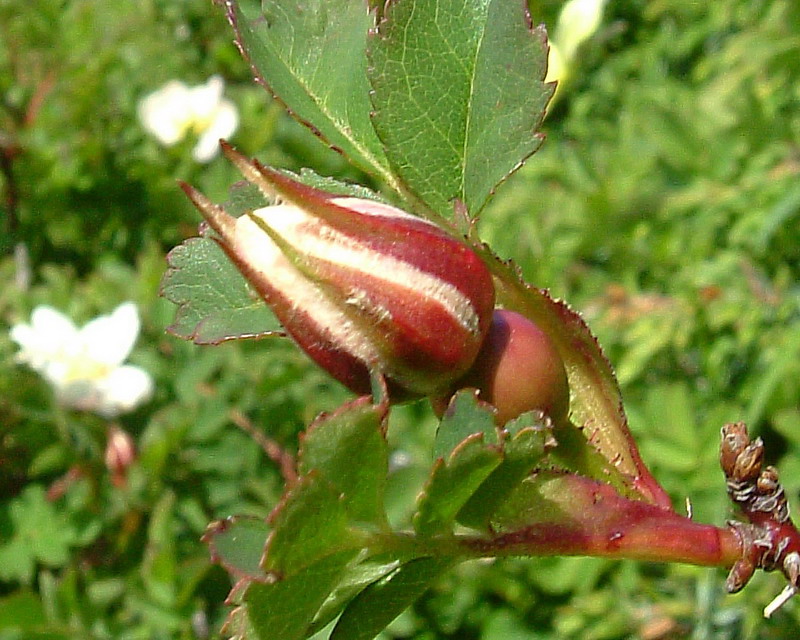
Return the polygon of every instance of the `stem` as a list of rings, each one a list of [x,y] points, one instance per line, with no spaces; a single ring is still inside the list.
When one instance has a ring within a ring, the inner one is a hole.
[[[702,566],[731,567],[743,557],[743,534],[737,526],[723,528],[695,522],[687,517],[646,502],[623,497],[610,486],[581,476],[551,472],[541,472],[526,480],[511,499],[514,503],[507,513],[493,519],[498,531],[487,535],[460,535],[423,538],[407,532],[378,535],[370,541],[371,551],[391,552],[410,557],[431,556],[491,557],[504,556],[547,556],[558,555],[589,556],[663,562],[676,562]]]
[[[269,437],[257,428],[253,424],[243,413],[236,409],[232,409],[228,414],[232,422],[250,436],[261,448],[270,460],[271,460],[278,466],[284,481],[287,485],[291,485],[297,480],[296,461],[293,455],[282,447],[278,442]]]
[[[482,556],[555,555],[588,556],[663,562],[674,562],[702,566],[731,567],[742,556],[741,541],[733,528],[720,528],[713,525],[696,523],[685,517],[661,510],[637,522],[620,520],[616,526],[588,530],[579,524],[565,523],[538,523],[517,531],[499,535],[489,539],[464,539],[460,543]]]

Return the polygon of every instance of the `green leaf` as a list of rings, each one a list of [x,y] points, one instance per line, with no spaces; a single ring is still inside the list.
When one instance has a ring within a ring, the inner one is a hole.
[[[161,284],[161,295],[178,305],[174,323],[168,327],[168,331],[181,338],[192,340],[198,344],[215,344],[234,339],[282,335],[280,325],[265,303],[256,295],[216,242],[208,238],[190,238],[170,252],[167,257],[168,267]]]
[[[413,560],[403,565],[395,571],[372,584],[359,594],[347,607],[334,628],[329,640],[371,640],[428,589],[432,582],[454,563],[454,559],[446,557],[430,558],[425,557]]]
[[[373,89],[374,125],[393,167],[410,191],[441,216],[450,218],[455,197],[464,202],[470,215],[478,215],[496,186],[525,161],[540,145],[543,137],[536,132],[554,88],[544,83],[547,57],[546,37],[543,28],[531,30],[524,4],[515,0],[434,0],[427,2],[399,0],[388,5],[386,17],[369,46],[370,69],[369,76]]]
[[[238,628],[246,630],[250,625],[260,640],[298,640],[307,637],[307,631],[317,611],[339,581],[343,570],[355,554],[355,551],[342,551],[320,559],[291,576],[271,584],[254,583],[249,586],[244,597],[246,604],[247,620],[240,619],[236,621]]]
[[[506,425],[507,434],[503,444],[503,461],[480,486],[459,512],[457,518],[460,523],[477,529],[487,529],[492,515],[518,485],[540,464],[543,457],[556,442],[552,439],[552,429],[545,425],[536,413],[526,413]]]
[[[316,472],[312,472],[298,480],[286,494],[273,516],[271,524],[273,529],[268,542],[262,569],[280,576],[287,576],[296,572],[323,557],[342,550],[359,546],[360,539],[348,528],[348,520],[344,505],[337,491]]]
[[[0,598],[0,631],[11,629],[32,631],[40,627],[46,619],[44,608],[39,596],[29,591],[18,591]]]
[[[468,437],[455,448],[447,460],[439,458],[434,465],[432,473],[418,501],[417,510],[413,518],[414,528],[419,535],[425,537],[451,532],[456,515],[480,485],[501,462],[502,454],[499,447],[485,444],[483,433],[477,433]]]
[[[286,175],[305,185],[336,195],[349,196],[377,201],[386,204],[390,204],[387,200],[379,194],[368,188],[358,184],[345,182],[326,176],[321,176],[308,168],[302,168],[299,174],[287,171],[280,171]]]
[[[267,575],[260,566],[270,529],[269,525],[263,519],[252,517],[233,517],[210,525],[202,539],[209,545],[213,561],[222,565],[228,572],[240,577],[248,578],[254,580],[265,580]]]
[[[40,563],[50,567],[61,567],[69,561],[71,546],[77,542],[77,532],[64,513],[59,512],[46,497],[44,487],[32,483],[8,503],[7,512],[11,534],[10,540],[0,541],[0,578],[28,583],[32,580],[36,564]]]
[[[372,524],[385,529],[387,524],[383,501],[386,478],[388,471],[388,445],[383,434],[384,408],[371,404],[369,398],[362,398],[329,415],[324,415],[316,420],[304,434],[298,460],[298,471],[303,475],[315,470],[339,492],[348,515],[353,520]]]
[[[484,435],[485,442],[493,444],[498,443],[498,432],[494,422],[493,410],[489,405],[478,400],[477,392],[473,389],[464,389],[457,392],[451,399],[437,430],[434,445],[434,458],[447,457],[461,442],[474,433],[480,433]]]
[[[309,630],[310,635],[322,629],[336,617],[353,597],[371,584],[395,570],[400,566],[400,561],[391,554],[387,554],[366,559],[362,562],[354,563],[347,567],[337,584],[318,612]]]
[[[368,31],[373,25],[373,17],[362,0],[299,0],[289,1],[263,0],[260,17],[253,11],[243,11],[238,1],[229,0],[225,5],[227,17],[235,32],[236,41],[257,78],[285,105],[293,115],[334,148],[339,149],[358,167],[379,177],[394,187],[395,181],[381,145],[370,122],[369,87],[366,76],[366,39]]]

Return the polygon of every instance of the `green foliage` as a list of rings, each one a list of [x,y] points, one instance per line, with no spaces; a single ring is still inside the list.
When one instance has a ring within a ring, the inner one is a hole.
[[[220,247],[211,238],[191,238],[171,251],[167,259],[170,271],[164,277],[161,294],[179,306],[174,323],[169,327],[169,331],[179,337],[192,340],[198,344],[219,344],[226,340],[245,337],[263,337],[271,335],[282,335],[280,324],[260,298],[250,288]]]
[[[536,132],[553,89],[543,83],[545,68],[545,37],[542,29],[531,32],[521,6],[502,0],[481,2],[449,1],[418,3],[408,1],[391,3],[369,46],[370,71],[375,128],[384,145],[393,169],[413,195],[444,219],[451,216],[455,197],[462,201],[471,215],[478,215],[496,186],[540,146],[542,137]]]
[[[361,0],[316,0],[312,2],[290,2],[268,1],[263,3],[260,12],[249,18],[236,1],[228,4],[227,13],[238,42],[257,76],[279,99],[290,107],[297,118],[315,128],[320,136],[362,169],[390,182],[392,178],[383,149],[370,123],[369,87],[367,83],[365,45],[371,18]]]
[[[329,20],[307,21],[292,50],[276,3],[266,3],[275,29],[256,24],[251,35],[280,57],[296,54],[286,79],[291,92],[310,80],[309,109],[325,108],[330,129],[320,132],[372,177],[365,176],[302,129],[257,85],[233,46],[223,11],[210,2],[0,2],[0,153],[11,158],[12,174],[1,174],[0,322],[5,327],[27,319],[35,304],[50,303],[82,323],[128,298],[138,302],[145,326],[131,360],[152,372],[158,385],[153,402],[118,421],[136,440],[138,453],[124,487],[113,485],[102,459],[107,426],[99,418],[59,409],[44,381],[14,362],[15,345],[0,330],[0,638],[203,638],[218,634],[231,581],[198,542],[209,520],[245,513],[224,533],[209,533],[214,554],[235,576],[254,578],[227,630],[254,633],[253,611],[266,626],[300,637],[312,632],[367,638],[427,587],[427,592],[384,631],[383,638],[794,638],[799,617],[794,603],[766,622],[759,612],[781,587],[774,576],[759,576],[741,596],[725,597],[715,570],[580,558],[511,559],[437,567],[413,553],[379,550],[367,559],[321,544],[322,557],[274,586],[258,582],[262,549],[271,529],[264,519],[282,497],[284,478],[273,445],[291,455],[300,431],[322,410],[331,411],[347,397],[282,340],[199,348],[164,335],[175,307],[156,298],[167,251],[193,234],[198,217],[174,184],[184,179],[221,201],[238,175],[221,159],[201,167],[190,162],[190,143],[164,150],[143,131],[135,113],[139,99],[173,77],[193,85],[221,72],[243,120],[233,142],[245,153],[277,166],[358,181],[427,199],[427,174],[395,183],[389,174],[411,161],[382,157],[367,116],[375,108],[366,92],[367,42],[361,2],[319,3]],[[793,503],[800,488],[800,318],[797,159],[800,13],[792,1],[706,3],[621,1],[607,4],[600,30],[584,44],[543,126],[548,141],[482,211],[478,230],[501,256],[515,259],[527,280],[580,309],[618,373],[630,423],[643,458],[677,504],[690,497],[696,520],[722,523],[730,514],[715,459],[719,425],[744,417],[764,439]],[[346,521],[344,540],[379,535],[385,515],[395,529],[411,527],[417,493],[431,480],[432,450],[446,457],[460,442],[455,433],[439,432],[426,408],[415,404],[393,412],[386,438],[351,432],[351,446],[383,451],[373,469],[355,455],[324,472],[326,439],[308,434],[302,476],[315,472],[337,493],[336,473],[348,473],[358,490],[340,501]],[[538,459],[544,441],[531,417],[499,438],[487,427],[478,458],[502,447],[502,459],[455,515],[435,520],[485,530],[487,515]],[[455,154],[448,179],[431,187],[444,216],[450,216],[450,197],[466,199],[475,214],[496,182],[514,168],[510,160],[468,182],[473,194],[458,190],[466,155]],[[535,23],[546,21],[552,33],[561,3],[529,2]],[[10,252],[20,241],[29,251],[33,285],[26,285],[25,261]],[[542,67],[519,61],[526,78],[540,81]],[[310,36],[327,31],[330,48],[311,48]],[[536,140],[521,134],[502,141],[531,149]],[[355,80],[360,87],[325,95],[327,81],[340,88]],[[277,600],[298,606],[294,613],[264,605]],[[348,131],[340,116],[344,108],[360,126]],[[312,77],[300,60],[321,55]],[[364,57],[340,55],[356,39]],[[270,88],[280,96],[276,73],[270,70]],[[241,3],[250,16],[258,3]],[[484,426],[484,413],[469,414]]]

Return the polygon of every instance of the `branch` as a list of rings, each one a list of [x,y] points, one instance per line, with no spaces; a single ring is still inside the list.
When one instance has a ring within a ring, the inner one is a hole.
[[[764,446],[760,438],[750,441],[745,423],[733,423],[723,426],[721,434],[720,462],[726,477],[728,495],[746,519],[747,523],[735,522],[728,523],[739,532],[744,544],[744,554],[733,566],[726,582],[727,590],[732,593],[740,591],[747,583],[758,568],[768,571],[781,570],[789,583],[784,590],[764,611],[765,617],[769,617],[800,590],[800,534],[790,518],[789,509],[784,490],[780,483],[777,470],[771,466],[762,467]]]

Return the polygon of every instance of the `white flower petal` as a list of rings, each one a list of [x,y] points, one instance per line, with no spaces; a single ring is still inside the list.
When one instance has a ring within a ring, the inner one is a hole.
[[[120,365],[129,355],[138,337],[140,326],[140,322],[137,307],[133,302],[126,302],[117,307],[110,315],[102,316],[96,318],[84,326],[80,332],[80,340],[83,346],[86,357],[94,362],[112,367]]]
[[[161,143],[166,146],[174,145],[185,137],[188,131],[193,125],[194,117],[192,107],[192,90],[180,81],[174,80],[167,83],[160,89],[146,96],[139,104],[139,117],[143,127]]]
[[[144,370],[133,366],[120,366],[129,354],[138,335],[140,324],[137,308],[134,303],[128,302],[121,305],[110,314],[96,318],[79,330],[66,316],[49,307],[37,307],[32,316],[30,325],[20,324],[12,328],[10,337],[22,347],[16,357],[37,371],[51,384],[60,403],[68,407],[95,412],[109,418],[132,409],[152,395],[153,381]]]
[[[205,84],[192,87],[189,91],[189,101],[192,117],[195,122],[201,125],[197,128],[205,129],[207,125],[203,127],[201,123],[210,123],[215,117],[220,105],[224,88],[224,80],[218,75],[213,75]]]
[[[30,325],[20,324],[13,326],[10,332],[11,339],[17,343],[21,349],[17,356],[18,361],[28,364],[32,368],[40,372],[44,370],[48,361],[52,359],[61,357],[76,342],[78,331],[70,319],[52,307],[42,305],[35,308],[32,314]]]
[[[197,162],[204,163],[209,161],[215,157],[219,151],[219,139],[224,138],[229,138],[237,129],[239,122],[238,110],[230,100],[223,100],[220,104],[214,119],[206,130],[201,134],[193,151],[193,157]]]
[[[126,365],[114,369],[109,376],[100,383],[97,388],[99,392],[99,405],[95,411],[106,417],[113,417],[119,414],[131,411],[139,405],[149,399],[152,395],[154,387],[152,378],[147,372],[140,368],[132,365]]]
[[[65,407],[88,411],[96,412],[101,403],[101,394],[97,387],[95,381],[86,379],[68,380],[62,384],[54,385],[54,388],[58,402]]]

